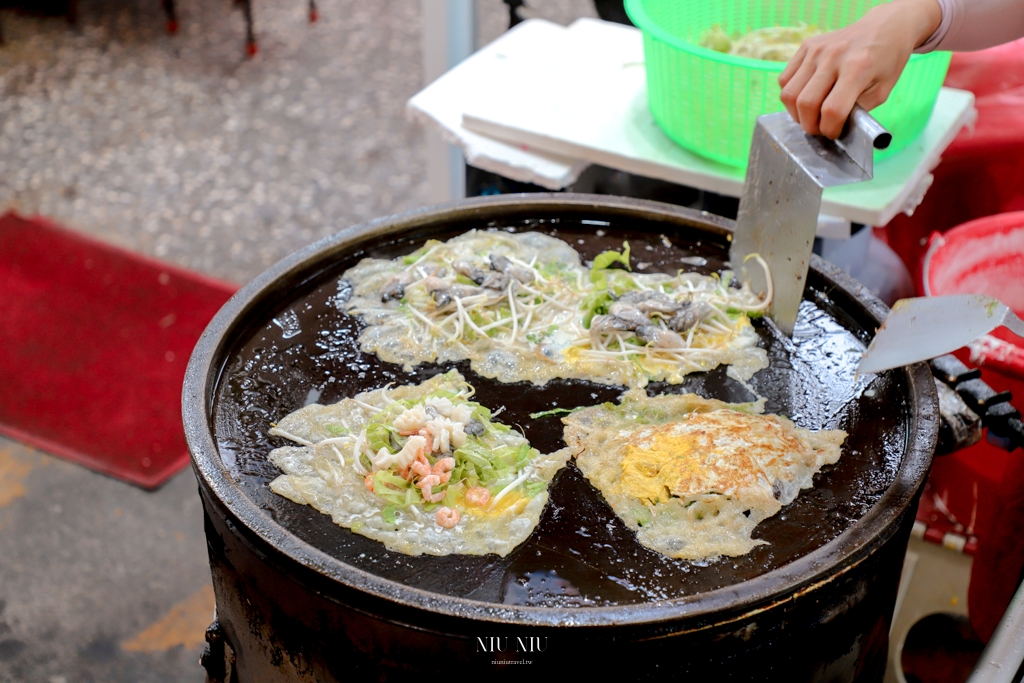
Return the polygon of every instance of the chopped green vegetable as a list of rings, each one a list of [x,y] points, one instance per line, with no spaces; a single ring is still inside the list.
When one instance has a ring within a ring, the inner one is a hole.
[[[553,409],[530,414],[531,419],[537,419],[545,417],[568,414],[570,414],[581,408],[556,408]]]
[[[604,280],[607,275],[602,272],[612,267],[616,263],[621,264],[627,270],[631,270],[629,261],[630,253],[630,248],[628,242],[623,242],[623,252],[611,250],[602,253],[595,257],[590,273],[590,278],[591,282],[600,284]]]
[[[492,421],[493,415],[487,408],[467,399],[465,393],[439,389],[418,399],[396,399],[371,418],[366,427],[364,439],[374,453],[385,447],[391,453],[398,453],[410,437],[400,436],[394,426],[395,419],[406,411],[423,405],[430,400],[446,399],[469,408],[473,419],[483,426],[483,433],[467,434],[465,442],[451,453],[424,453],[429,467],[434,467],[446,456],[456,460],[448,478],[430,489],[429,494],[445,496],[438,502],[426,502],[418,481],[425,475],[415,474],[413,469],[401,469],[396,466],[375,471],[370,477],[373,493],[388,502],[381,512],[384,522],[394,525],[402,509],[413,505],[426,512],[437,510],[443,505],[453,507],[459,506],[466,489],[477,486],[487,487],[495,495],[516,479],[540,453],[527,443],[509,444],[506,434],[512,430],[509,426]],[[546,487],[544,481],[529,488],[535,495]],[[368,470],[373,467],[364,453],[359,457]]]
[[[415,487],[408,481],[394,474],[389,470],[382,469],[373,474],[374,493],[387,501],[392,505],[402,507],[423,502],[419,489]]]
[[[541,481],[542,482],[526,482],[523,487],[523,492],[526,497],[532,498],[542,492],[546,489],[546,483]]]
[[[582,322],[584,328],[589,329],[592,320],[595,315],[606,315],[609,307],[614,300],[606,290],[604,291],[596,291],[588,294],[581,305],[581,310],[587,311]]]
[[[416,251],[403,257],[402,260],[404,264],[410,265],[421,259],[429,250],[438,245],[441,244],[438,240],[429,240],[423,247]]]
[[[518,448],[513,466],[517,471],[525,467],[530,460],[540,454],[536,449],[530,447],[528,443],[524,443]]]
[[[366,433],[367,444],[374,453],[378,453],[381,448],[386,448],[390,451],[394,452],[391,440],[391,431],[387,424],[377,421],[372,421],[367,426]]]

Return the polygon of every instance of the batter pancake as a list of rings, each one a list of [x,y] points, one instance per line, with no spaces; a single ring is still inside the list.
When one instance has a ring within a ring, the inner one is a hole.
[[[475,391],[456,370],[416,385],[364,392],[327,406],[313,404],[287,415],[269,433],[300,444],[274,449],[269,459],[285,473],[269,484],[272,491],[297,503],[310,505],[350,530],[382,542],[390,549],[412,555],[482,554],[493,553],[504,556],[531,534],[547,501],[549,483],[568,458],[567,451],[544,456],[531,446],[521,433],[494,420],[490,410],[470,400]]]
[[[825,465],[837,462],[846,433],[840,430],[811,431],[797,427],[785,417],[763,414],[763,400],[752,404],[731,404],[690,394],[648,397],[643,391],[627,391],[620,405],[608,404],[586,408],[563,418],[566,453],[576,458],[577,465],[625,523],[636,532],[641,544],[673,558],[699,559],[720,555],[738,556],[765,542],[750,538],[755,526],[795,499],[801,489],[812,487],[813,475]]]
[[[641,387],[652,381],[681,382],[684,375],[728,364],[732,375],[745,381],[768,363],[749,318],[761,314],[770,303],[770,294],[763,300],[745,286],[737,286],[730,272],[709,276],[680,270],[675,275],[631,272],[629,247],[599,254],[589,271],[581,266],[579,254],[565,242],[538,232],[472,231],[443,243],[431,240],[414,254],[392,260],[366,259],[342,276],[339,306],[349,314],[360,315],[368,326],[360,336],[361,349],[410,369],[419,363],[469,360],[475,373],[504,382],[529,381],[541,385],[555,378],[581,378],[607,384]]]

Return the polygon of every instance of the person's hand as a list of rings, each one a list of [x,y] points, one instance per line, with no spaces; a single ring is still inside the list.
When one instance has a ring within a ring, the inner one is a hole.
[[[937,0],[895,0],[875,7],[857,22],[845,28],[805,40],[778,79],[782,87],[781,100],[790,114],[808,134],[825,136],[834,139],[838,137],[855,103],[870,111],[886,100],[914,49],[925,42],[938,27],[942,17]]]

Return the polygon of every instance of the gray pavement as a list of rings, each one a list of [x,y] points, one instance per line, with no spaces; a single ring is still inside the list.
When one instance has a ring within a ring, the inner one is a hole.
[[[192,471],[182,471],[157,492],[146,492],[0,438],[0,681],[41,681],[49,683],[116,681],[203,681],[198,661],[204,629],[212,617],[212,594],[203,533],[201,508]]]
[[[303,1],[254,2],[261,53],[253,60],[243,58],[243,19],[228,1],[179,0],[180,34],[167,37],[158,0],[81,0],[79,27],[71,30],[61,18],[36,18],[0,10],[6,44],[0,47],[0,208],[42,214],[103,240],[240,284],[300,246],[352,224],[424,204],[426,195],[424,147],[419,130],[405,121],[404,102],[421,87],[419,0],[320,0],[321,22],[308,25]],[[146,492],[0,438],[0,682],[203,681],[197,661],[213,608],[200,505],[192,471],[183,471],[157,492]],[[531,14],[563,23],[595,13],[588,0],[533,0]],[[478,32],[484,43],[502,33],[508,13],[500,0],[478,0]]]

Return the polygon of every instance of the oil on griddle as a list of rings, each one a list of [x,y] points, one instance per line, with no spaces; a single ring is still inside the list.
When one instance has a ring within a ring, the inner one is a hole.
[[[576,380],[556,380],[542,387],[526,383],[507,385],[475,375],[466,363],[417,366],[411,374],[359,351],[357,337],[363,325],[331,304],[339,292],[338,276],[363,257],[391,258],[414,251],[424,240],[396,241],[340,260],[335,268],[319,275],[284,308],[267,313],[220,379],[215,404],[215,435],[222,458],[244,491],[277,522],[304,541],[350,565],[382,577],[439,594],[496,603],[545,606],[598,606],[672,599],[731,585],[775,569],[824,545],[864,515],[894,479],[905,446],[908,411],[900,376],[890,373],[869,381],[853,377],[867,335],[819,290],[803,302],[793,340],[779,336],[771,325],[755,319],[762,346],[768,350],[771,367],[756,374],[749,384],[768,400],[767,411],[787,415],[803,428],[844,428],[849,434],[840,462],[815,476],[815,486],[755,529],[754,536],[770,542],[744,556],[697,562],[670,559],[641,546],[571,462],[554,480],[549,504],[532,536],[507,557],[483,556],[413,557],[387,551],[381,544],[333,524],[328,516],[273,494],[266,485],[280,473],[266,455],[285,441],[266,436],[272,422],[310,402],[328,403],[390,382],[415,383],[456,366],[477,389],[476,399],[493,409],[504,405],[503,422],[521,427],[531,444],[546,453],[562,447],[562,426],[557,417],[530,420],[530,413],[557,407],[574,407],[616,400],[622,389]],[[658,235],[649,227],[553,218],[514,225],[461,224],[451,232],[432,235],[442,241],[474,227],[542,231],[568,241],[586,260],[629,239],[635,264],[650,263],[643,272],[672,272],[681,267],[708,273],[720,271],[727,256],[727,243],[713,235]],[[648,394],[690,392],[727,401],[748,401],[754,396],[720,369],[692,375],[681,385],[650,384]]]

